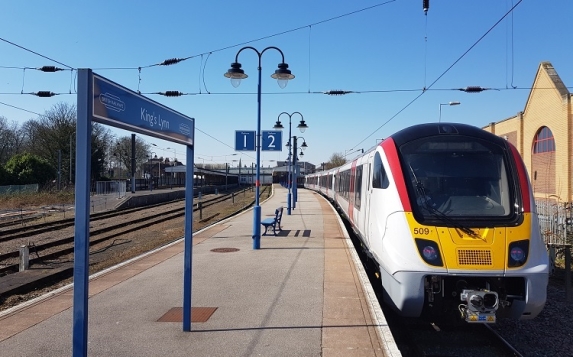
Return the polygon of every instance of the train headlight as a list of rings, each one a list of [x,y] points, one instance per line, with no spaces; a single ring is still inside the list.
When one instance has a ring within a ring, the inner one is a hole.
[[[525,252],[519,247],[515,247],[511,249],[510,254],[511,259],[515,261],[520,262],[524,260],[525,256]]]
[[[518,241],[510,243],[508,250],[509,250],[508,255],[508,267],[519,267],[525,264],[527,258],[529,247],[529,240],[521,240],[523,241]]]
[[[432,246],[426,246],[425,248],[424,246],[422,253],[424,257],[425,260],[434,261],[438,258],[438,255],[434,247]]]
[[[443,264],[440,253],[439,248],[436,242],[424,239],[417,238],[415,239],[419,253],[422,258],[427,264],[435,266],[443,266]]]

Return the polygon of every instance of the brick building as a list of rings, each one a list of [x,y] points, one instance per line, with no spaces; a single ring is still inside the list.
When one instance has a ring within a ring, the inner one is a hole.
[[[550,62],[542,62],[539,66],[528,98],[525,104],[524,110],[515,116],[495,123],[491,123],[483,129],[505,138],[517,147],[523,158],[528,170],[533,187],[535,197],[539,199],[557,199],[561,201],[573,201],[573,109],[572,102],[573,96],[564,84]]]

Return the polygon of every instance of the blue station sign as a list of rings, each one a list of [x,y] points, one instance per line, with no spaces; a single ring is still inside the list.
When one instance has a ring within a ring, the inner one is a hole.
[[[267,151],[282,151],[282,131],[262,131],[262,150]]]
[[[256,147],[256,131],[240,130],[236,130],[235,135],[235,151],[255,151]]]
[[[180,113],[160,104],[103,77],[93,74],[93,120],[101,123],[110,125],[127,130],[134,131],[162,139],[186,145],[194,145],[194,120]]]

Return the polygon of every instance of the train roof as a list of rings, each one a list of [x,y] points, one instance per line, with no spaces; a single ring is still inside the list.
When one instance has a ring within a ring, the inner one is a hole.
[[[424,137],[438,135],[462,135],[475,137],[481,139],[495,142],[499,145],[503,145],[505,140],[495,135],[480,128],[471,125],[458,123],[426,123],[424,124],[414,125],[399,131],[390,136],[398,146],[404,143]]]

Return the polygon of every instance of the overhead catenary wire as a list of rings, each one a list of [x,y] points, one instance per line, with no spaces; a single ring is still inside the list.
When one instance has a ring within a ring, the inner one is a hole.
[[[426,88],[429,89],[432,87],[444,76],[479,43],[496,27],[510,14],[514,11],[514,9],[524,0],[520,0],[514,5],[478,39],[463,53]],[[354,149],[371,137],[391,121],[398,115],[420,98],[428,90],[424,90],[423,92],[418,95],[395,114],[391,118],[386,121],[353,147]],[[469,93],[476,92],[484,90],[483,88],[476,86],[466,87],[466,90],[460,89]],[[469,92],[467,88],[471,88]],[[478,90],[479,87],[482,90]]]
[[[51,61],[59,64],[70,69],[74,69],[74,68],[63,63],[46,56],[22,46],[5,39],[0,37],[0,41],[3,41],[14,46],[26,51],[34,54]]]
[[[157,66],[171,66],[192,58],[225,50],[258,41],[282,35],[309,27],[309,66],[310,64],[310,31],[314,25],[317,25],[349,16],[394,2],[395,0],[391,0],[385,2],[320,21],[307,25],[244,42],[229,46],[224,47],[198,55],[194,55],[180,58],[170,58],[158,63],[135,68],[127,67],[121,67],[99,68],[99,70],[112,69],[119,69],[130,70],[137,69],[139,73],[139,83],[141,83],[141,69]],[[428,90],[458,90],[470,93],[474,93],[486,90],[504,90],[501,88],[484,88],[477,86],[472,86],[464,88],[450,89],[432,89],[433,86],[446,74],[505,18],[508,14],[513,14],[513,10],[523,1],[519,0],[516,4],[511,7],[504,16],[487,31],[439,76],[426,88],[424,79],[424,88],[421,89],[421,94],[417,96],[410,102],[357,145],[357,146],[374,134],[417,100]],[[322,92],[310,92],[310,78],[308,94],[325,94],[334,96],[350,94],[379,93],[387,93],[405,91],[419,91],[419,89],[409,89],[401,90],[397,89],[385,90],[377,90],[361,91],[357,90],[341,91],[337,90]],[[72,67],[2,38],[0,38],[3,41],[69,68],[73,75],[74,68]],[[170,96],[195,95],[198,93],[186,93],[175,91],[158,92],[151,92],[151,94]],[[429,0],[423,0],[424,11],[427,19],[427,12],[429,8]],[[47,97],[43,94],[51,93],[54,95],[64,94],[47,91],[40,91],[40,97]],[[210,94],[236,95],[249,94],[247,93],[211,93],[207,91]],[[303,94],[298,92],[283,93],[266,93],[283,95],[294,94]],[[17,67],[20,69],[39,69],[32,67]],[[526,89],[513,86],[513,76],[512,79],[512,89]],[[35,94],[33,93],[23,93],[23,89],[20,94]],[[8,66],[2,66],[1,68],[13,68]],[[179,95],[169,95],[165,93],[177,94]],[[198,94],[202,94],[200,90]]]
[[[308,92],[304,91],[278,92],[261,92],[261,94],[268,95],[320,95],[339,96],[351,94],[378,94],[408,92],[443,91],[461,91],[469,93],[475,93],[485,91],[532,90],[532,89],[541,90],[554,90],[554,87],[501,87],[497,88],[493,87],[468,86],[461,88],[436,88],[426,89],[422,88],[404,89],[372,90],[339,90],[317,91]],[[170,97],[208,95],[240,96],[257,94],[257,92],[209,92],[205,93],[199,92],[161,91],[155,92],[138,92],[142,95],[160,95]],[[0,92],[0,95],[28,95],[38,93],[36,92]],[[59,92],[51,92],[55,95],[75,95],[75,93]],[[563,86],[569,90],[573,90],[573,86]],[[49,92],[47,91],[38,91],[41,92]]]

